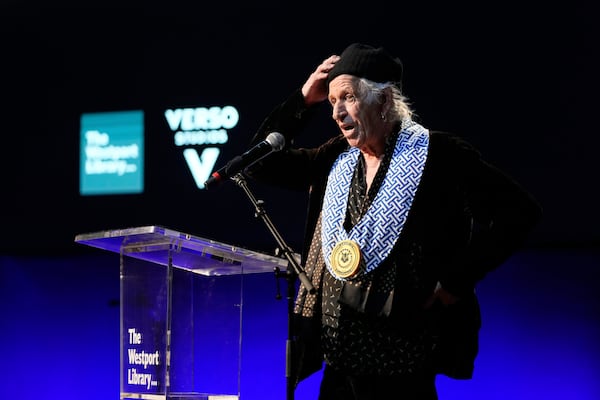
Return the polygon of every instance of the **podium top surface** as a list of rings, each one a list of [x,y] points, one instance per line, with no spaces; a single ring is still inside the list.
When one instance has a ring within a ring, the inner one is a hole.
[[[200,237],[180,232],[160,226],[145,226],[122,229],[110,230],[79,234],[75,238],[75,242],[163,265],[170,265],[206,276],[273,272],[275,267],[285,270],[288,264],[285,259]]]

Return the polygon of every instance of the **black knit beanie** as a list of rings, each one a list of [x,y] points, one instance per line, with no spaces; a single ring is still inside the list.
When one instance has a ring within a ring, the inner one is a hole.
[[[400,88],[402,78],[403,68],[401,61],[397,58],[393,57],[385,50],[381,47],[377,48],[364,44],[359,43],[355,43],[348,46],[341,54],[339,59],[329,73],[326,82],[327,86],[336,77],[343,74],[347,74],[362,78],[365,78],[378,83],[391,82],[396,83]]]

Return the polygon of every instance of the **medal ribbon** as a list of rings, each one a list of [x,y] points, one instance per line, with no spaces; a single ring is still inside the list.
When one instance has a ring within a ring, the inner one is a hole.
[[[407,121],[399,134],[390,163],[389,168],[378,192],[370,207],[358,223],[348,233],[343,226],[347,208],[351,180],[360,152],[355,146],[340,154],[330,170],[323,203],[322,230],[321,237],[325,262],[330,273],[338,279],[343,280],[333,272],[330,259],[333,248],[340,241],[349,239],[354,241],[359,245],[367,273],[378,267],[391,251],[400,235],[419,184],[427,157],[429,141],[429,131],[413,121]]]

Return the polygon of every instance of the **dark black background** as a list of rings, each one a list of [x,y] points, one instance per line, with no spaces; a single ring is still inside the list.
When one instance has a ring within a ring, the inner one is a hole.
[[[191,234],[259,250],[269,250],[276,245],[240,188],[229,182],[210,192],[197,189],[161,113],[168,108],[234,105],[240,112],[240,123],[230,131],[230,141],[217,162],[217,168],[247,148],[248,141],[267,113],[302,83],[323,59],[355,41],[384,46],[404,61],[404,89],[424,126],[460,133],[478,147],[486,158],[516,178],[538,198],[545,211],[544,219],[531,237],[532,246],[583,246],[599,244],[598,156],[599,134],[595,118],[598,113],[598,30],[591,2],[571,2],[555,6],[505,2],[458,6],[452,2],[429,3],[371,2],[364,4],[337,3],[331,5],[306,2],[257,3],[159,2],[141,4],[89,2],[79,6],[55,3],[51,6],[13,1],[2,3],[0,15],[0,50],[2,54],[2,162],[1,249],[3,253],[68,253],[82,250],[73,240],[78,233],[146,225],[162,225]],[[138,195],[80,197],[79,192],[79,118],[83,112],[143,109],[146,116],[145,193]],[[250,184],[257,197],[264,200],[267,212],[292,248],[299,249],[304,213],[303,196]],[[306,138],[304,144],[317,143],[336,131],[323,131]],[[330,110],[324,105],[320,118],[328,127]]]

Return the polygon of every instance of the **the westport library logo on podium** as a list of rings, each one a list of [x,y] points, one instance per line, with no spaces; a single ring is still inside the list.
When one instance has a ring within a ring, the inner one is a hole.
[[[87,195],[132,194],[142,193],[144,189],[144,116],[143,111],[123,111],[82,114],[80,128],[81,135],[80,164],[80,195]]]
[[[127,331],[127,357],[126,380],[127,385],[140,386],[148,390],[159,387],[158,377],[158,373],[155,369],[162,364],[163,355],[161,355],[159,349],[149,352],[137,350],[136,346],[141,346],[143,343],[142,333],[137,331],[136,328],[129,328]]]

